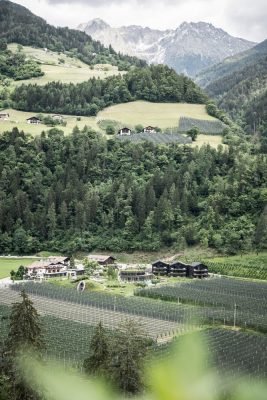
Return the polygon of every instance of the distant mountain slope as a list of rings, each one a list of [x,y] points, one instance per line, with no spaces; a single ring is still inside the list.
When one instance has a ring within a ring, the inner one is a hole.
[[[255,132],[259,130],[263,125],[267,125],[267,114],[265,109],[267,96],[267,39],[265,41],[251,49],[235,57],[230,58],[202,73],[197,79],[198,83],[204,87],[207,94],[217,100],[218,106],[228,112],[234,119],[238,118],[248,131]]]
[[[261,59],[267,55],[267,40],[266,40],[249,49],[234,56],[226,58],[221,62],[205,70],[198,74],[196,78],[196,82],[203,87],[206,87],[210,84],[219,79],[223,78],[225,76],[250,66],[256,63],[256,61]]]
[[[144,66],[145,62],[133,57],[118,54],[111,48],[105,48],[101,43],[94,40],[89,36],[83,32],[67,28],[57,28],[46,23],[46,21],[30,12],[27,8],[6,0],[0,0],[0,40],[4,40],[8,43],[16,42],[23,45],[34,46],[42,48],[47,48],[53,51],[67,52],[74,55],[86,63],[91,65],[92,64],[107,63],[118,66],[122,70],[129,69],[130,65],[140,66]]]
[[[193,77],[202,70],[207,67],[218,62],[227,57],[233,55],[250,48],[255,44],[246,40],[233,37],[221,29],[219,29],[210,24],[202,22],[194,23],[182,23],[177,29],[163,31],[146,28],[139,26],[125,26],[118,28],[111,27],[105,22],[100,19],[96,19],[87,23],[79,25],[78,29],[84,31],[100,42],[107,46],[110,45],[117,51],[144,59],[150,63],[164,63],[173,68],[179,73],[184,73]]]

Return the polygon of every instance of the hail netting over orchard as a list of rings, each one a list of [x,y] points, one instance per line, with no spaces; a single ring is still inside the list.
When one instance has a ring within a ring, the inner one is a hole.
[[[138,296],[129,298],[119,295],[113,295],[101,292],[87,292],[79,293],[74,289],[56,286],[52,284],[37,284],[33,283],[19,284],[12,286],[13,294],[23,288],[34,297],[35,303],[44,313],[72,319],[92,325],[96,324],[101,320],[106,327],[115,328],[123,318],[132,317],[142,319],[149,335],[155,338],[171,331],[178,331],[191,324],[220,323],[231,326],[236,325],[255,328],[263,331],[267,330],[266,298],[267,283],[262,284],[231,280],[223,280],[216,279],[207,281],[198,281],[166,287],[137,291]],[[147,297],[155,297],[162,300],[173,300],[177,303],[183,302],[188,304],[178,304],[160,301]],[[11,290],[8,288],[6,296],[10,297]]]
[[[246,326],[258,329],[263,331],[267,331],[267,283],[263,282],[251,282],[242,280],[238,280],[230,278],[216,278],[208,280],[200,280],[189,282],[163,286],[154,288],[144,289],[140,289],[136,291],[136,295],[169,301],[181,302],[187,304],[201,305],[205,309],[212,307],[216,310],[223,308],[225,311],[226,324],[233,320],[234,325]]]

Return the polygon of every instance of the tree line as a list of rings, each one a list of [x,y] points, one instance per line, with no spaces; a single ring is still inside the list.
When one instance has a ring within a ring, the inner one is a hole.
[[[81,132],[77,127],[69,137],[55,128],[34,138],[14,128],[11,132],[4,133],[0,138],[0,254],[14,253],[23,254],[32,253],[45,249],[64,252],[70,254],[80,251],[88,252],[97,249],[117,251],[145,250],[152,251],[167,247],[180,249],[186,246],[201,244],[229,254],[243,252],[256,247],[262,249],[266,248],[267,157],[254,149],[252,155],[241,147],[220,147],[216,150],[208,146],[197,148],[175,144],[162,146],[147,142],[133,144],[128,141],[107,140],[90,129],[85,127]]]
[[[184,76],[177,75],[175,71],[162,65],[139,69],[135,69],[122,76],[113,76],[103,80],[93,78],[85,82],[77,84],[65,84],[58,82],[51,82],[43,86],[35,84],[24,84],[16,88],[11,96],[13,103],[13,107],[19,110],[41,112],[53,112],[78,115],[96,115],[99,110],[112,105],[137,100],[145,100],[155,102],[176,102],[203,103],[206,98],[200,88],[190,79]]]

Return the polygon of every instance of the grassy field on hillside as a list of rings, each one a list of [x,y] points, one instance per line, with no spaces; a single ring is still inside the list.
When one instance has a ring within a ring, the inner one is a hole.
[[[76,116],[65,115],[63,120],[67,122],[66,128],[60,125],[57,127],[63,130],[65,134],[70,134],[76,125],[81,129],[86,125],[91,127],[95,130],[105,134],[105,131],[99,127],[105,125],[104,121],[117,121],[119,126],[125,125],[131,128],[140,123],[145,126],[150,125],[158,126],[163,130],[168,127],[178,126],[179,118],[186,115],[200,119],[214,121],[215,119],[207,114],[204,105],[194,104],[172,103],[152,103],[141,101],[126,103],[113,106],[100,111],[96,117],[80,117],[79,122]],[[27,124],[26,119],[37,114],[33,112],[24,112],[11,109],[2,110],[10,114],[10,119],[7,121],[0,121],[0,133],[11,129],[16,126],[20,129],[33,135],[37,135],[44,131],[51,129],[51,127],[42,124],[38,125],[33,125]],[[192,146],[200,146],[204,144],[209,144],[213,147],[216,147],[223,142],[221,136],[207,135],[200,134],[195,142],[192,143]]]
[[[23,265],[23,266],[27,267],[25,266],[29,265],[35,261],[36,261],[36,259],[28,258],[12,258],[6,257],[8,258],[0,258],[0,279],[3,278],[9,277],[10,275],[11,270],[17,270],[19,266]]]
[[[217,121],[216,119],[208,115],[205,108],[205,105],[199,104],[175,103],[152,103],[144,101],[137,101],[116,105],[109,107],[98,113],[97,120],[112,120],[119,121],[121,124],[131,128],[138,124],[145,126],[151,125],[153,126],[157,126],[163,130],[172,127],[178,127],[179,122],[181,117],[192,117],[200,120]],[[192,146],[201,146],[204,144],[209,144],[213,147],[216,147],[223,142],[221,136],[208,135],[200,134],[195,142],[192,143]]]
[[[216,121],[216,119],[208,115],[205,108],[205,105],[201,104],[173,103],[152,103],[144,101],[136,101],[112,106],[105,109],[98,114],[98,119],[109,120],[116,120],[127,126],[134,126],[141,123],[144,126],[152,125],[164,129],[170,127],[177,127],[179,123],[180,117],[190,117],[205,120]]]
[[[6,112],[10,114],[10,119],[7,121],[0,121],[0,133],[5,131],[10,130],[14,127],[18,127],[18,129],[22,130],[26,133],[34,135],[39,135],[42,131],[46,131],[52,128],[43,124],[36,125],[27,123],[27,118],[37,115],[33,112],[27,112],[19,111],[12,109],[7,109],[2,112]],[[75,126],[77,126],[81,129],[86,125],[91,127],[96,130],[99,130],[98,126],[97,126],[95,117],[80,117],[80,120],[77,120],[77,116],[69,116],[65,115],[63,120],[67,122],[66,127],[59,125],[58,124],[57,128],[63,130],[65,134],[70,134]],[[48,115],[47,113],[43,115]]]
[[[108,64],[102,67],[98,66],[94,66],[94,69],[91,69],[90,66],[75,58],[70,57],[62,53],[53,52],[49,50],[45,51],[44,49],[36,48],[26,46],[20,51],[24,52],[29,59],[33,59],[41,64],[41,68],[45,75],[41,77],[18,81],[14,81],[12,85],[20,85],[23,83],[27,84],[31,83],[35,83],[42,85],[52,81],[60,81],[64,83],[77,83],[85,81],[93,77],[103,79],[109,76],[119,74],[118,68]],[[8,48],[15,53],[17,50],[17,44],[8,44]]]

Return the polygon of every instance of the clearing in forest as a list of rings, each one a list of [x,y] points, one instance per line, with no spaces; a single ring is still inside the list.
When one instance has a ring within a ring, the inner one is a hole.
[[[116,120],[127,126],[134,126],[138,124],[145,126],[157,126],[163,130],[167,128],[176,127],[177,129],[181,117],[188,117],[205,120],[216,121],[216,119],[208,115],[204,104],[173,103],[153,103],[145,101],[137,101],[111,106],[98,113],[98,120]]]
[[[15,81],[14,80],[13,85],[17,85],[35,83],[39,85],[44,85],[49,82],[54,81],[59,81],[63,83],[74,83],[74,84],[82,82],[94,77],[102,79],[109,77],[107,76],[117,75],[123,73],[118,71],[118,67],[109,64],[96,66],[92,68],[75,57],[71,57],[63,53],[54,52],[46,49],[36,48],[25,46],[20,50],[26,55],[27,59],[31,59],[39,63],[41,68],[44,73],[44,76],[25,80]],[[18,51],[18,45],[14,43],[8,45],[8,49],[14,52]]]

